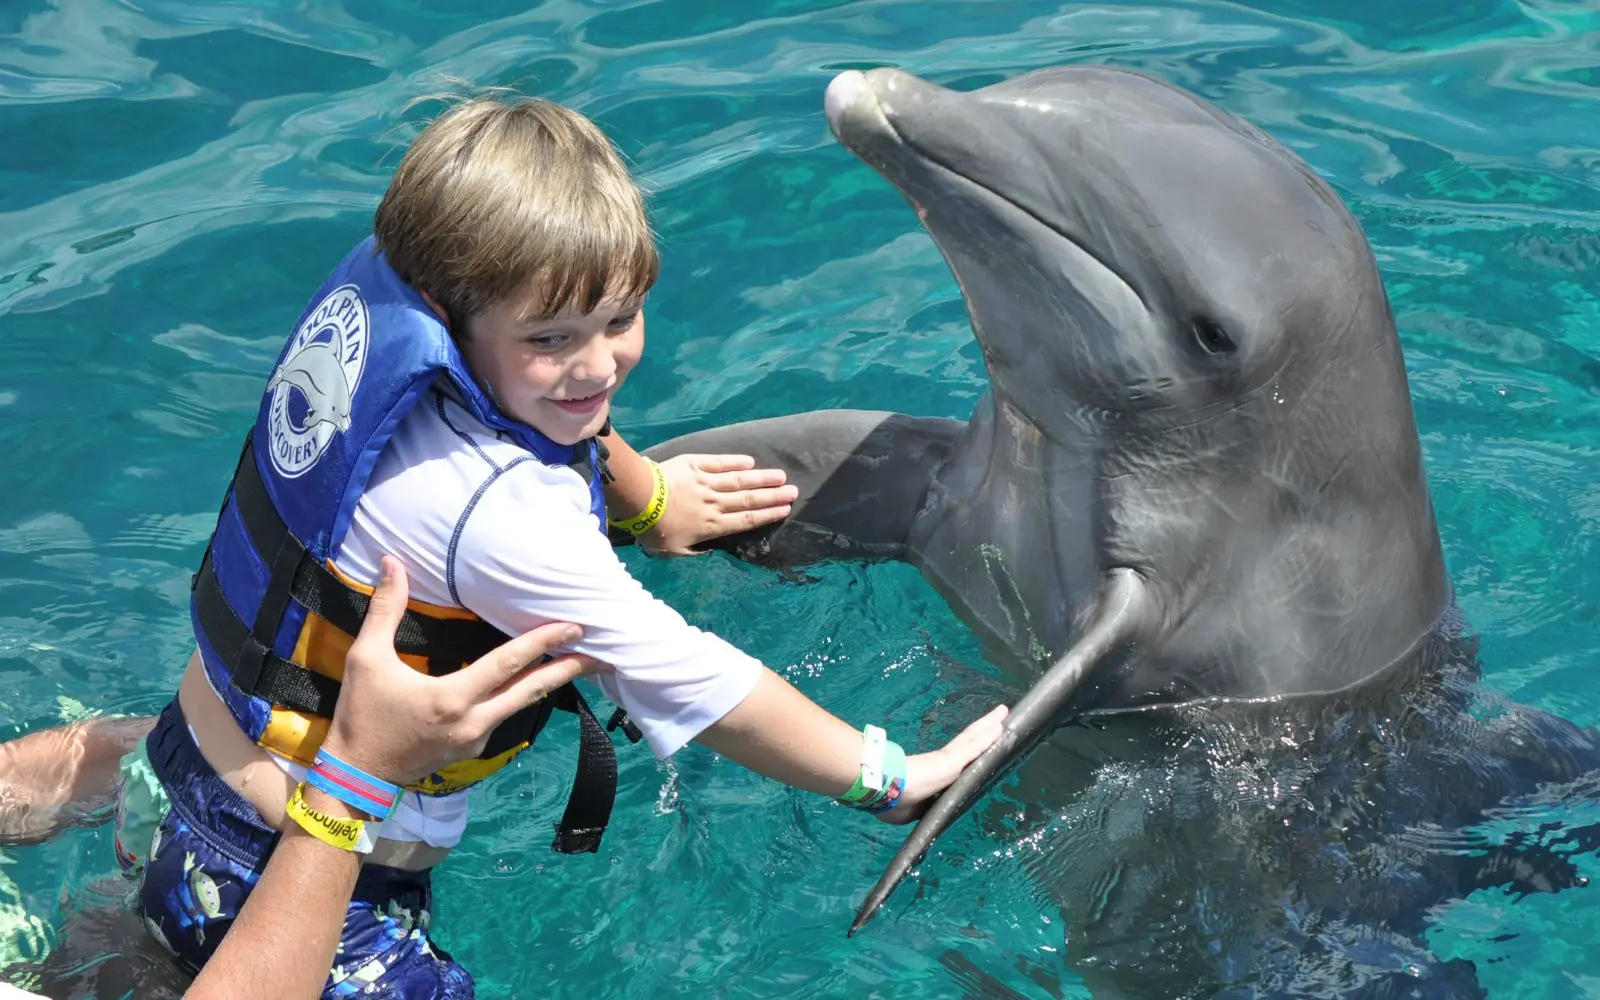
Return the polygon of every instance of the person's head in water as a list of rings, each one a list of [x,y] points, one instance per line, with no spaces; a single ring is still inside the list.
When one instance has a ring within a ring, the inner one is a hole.
[[[375,215],[376,242],[393,268],[444,315],[469,367],[504,412],[560,443],[572,444],[598,433],[608,419],[611,397],[638,361],[644,342],[643,300],[659,274],[659,258],[640,191],[607,137],[583,115],[543,99],[524,99],[509,103],[482,97],[459,104],[433,121],[406,152]]]

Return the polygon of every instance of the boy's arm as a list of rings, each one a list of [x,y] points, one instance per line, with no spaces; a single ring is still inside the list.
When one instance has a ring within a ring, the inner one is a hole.
[[[608,421],[599,436],[608,451],[607,465],[613,479],[604,486],[609,518],[620,518],[640,512],[648,505],[654,490],[654,475],[645,458],[632,448]]]
[[[667,487],[667,506],[656,526],[640,536],[648,551],[679,555],[693,554],[693,547],[707,540],[769,524],[787,516],[799,490],[785,484],[786,475],[782,469],[754,469],[754,459],[745,455],[681,455],[659,464]],[[607,464],[613,479],[605,488],[609,517],[619,519],[635,516],[651,505],[657,485],[651,462],[631,447],[609,423],[599,436],[609,453]]]
[[[451,534],[453,583],[459,602],[508,635],[551,620],[576,623],[585,633],[570,649],[611,665],[613,673],[596,678],[609,700],[625,709],[662,758],[693,739],[764,775],[816,793],[836,796],[850,791],[863,763],[863,738],[854,727],[824,710],[758,661],[722,639],[689,624],[679,612],[651,594],[629,574],[587,513],[586,497],[572,472],[526,461],[508,470],[480,493],[469,517]],[[940,750],[911,757],[900,805],[880,817],[891,822],[910,820],[999,734],[1005,709],[999,708]]]
[[[752,770],[795,787],[836,798],[851,788],[861,770],[863,735],[810,700],[775,673],[766,669],[749,696],[694,740]],[[916,820],[961,771],[1000,736],[1007,709],[1003,704],[974,722],[939,750],[907,756],[905,788],[897,807],[876,817],[896,825]]]

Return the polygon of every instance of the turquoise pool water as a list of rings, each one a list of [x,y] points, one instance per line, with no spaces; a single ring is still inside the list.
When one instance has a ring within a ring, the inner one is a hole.
[[[964,88],[1069,59],[1141,68],[1193,89],[1289,142],[1352,203],[1379,256],[1399,323],[1450,570],[1482,644],[1490,689],[1584,723],[1600,723],[1600,190],[1600,9],[1592,2],[1129,3],[699,0],[423,4],[420,0],[7,0],[0,8],[0,448],[9,488],[0,500],[0,737],[41,728],[84,712],[154,713],[170,695],[189,647],[186,592],[270,362],[304,301],[347,247],[361,237],[420,107],[407,101],[457,85],[514,85],[592,114],[624,150],[649,190],[666,259],[650,308],[649,346],[616,417],[637,444],[717,423],[830,405],[966,416],[986,379],[949,271],[899,196],[831,140],[822,112],[823,87],[838,69],[888,63]],[[748,774],[694,747],[667,764],[624,746],[619,810],[601,855],[567,859],[546,849],[575,758],[569,741],[554,738],[478,793],[467,843],[438,874],[440,940],[477,974],[482,997],[947,997],[989,982],[987,996],[1087,996],[1061,962],[1062,929],[1015,861],[1026,845],[982,836],[969,821],[858,939],[843,938],[854,909],[904,834]],[[804,587],[719,557],[667,563],[627,556],[649,587],[700,622],[764,659],[826,706],[931,742],[953,732],[1005,689],[970,690],[986,670],[963,626],[907,567],[829,567]],[[1492,997],[1600,997],[1600,896],[1594,888],[1521,900],[1483,892],[1435,913],[1434,953],[1473,959]],[[11,954],[50,947],[77,891],[114,868],[104,826],[3,855],[0,914]]]

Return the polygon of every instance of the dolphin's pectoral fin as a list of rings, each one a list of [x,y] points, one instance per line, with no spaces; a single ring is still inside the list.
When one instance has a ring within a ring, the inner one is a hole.
[[[862,905],[849,933],[853,935],[930,849],[934,841],[1063,722],[1063,710],[1096,669],[1116,657],[1148,631],[1158,619],[1154,597],[1137,571],[1119,567],[1108,572],[1097,594],[1092,614],[1085,624],[1076,643],[1012,706],[998,741],[976,758],[929,808]]]
[[[788,517],[781,523],[709,541],[700,547],[727,551],[748,562],[771,567],[800,565],[834,559],[902,559],[910,526],[923,505],[932,477],[965,423],[949,419],[916,417],[882,411],[824,410],[734,424],[684,435],[648,448],[644,454],[658,462],[682,454],[746,454],[754,457],[757,468],[781,468],[800,493]]]

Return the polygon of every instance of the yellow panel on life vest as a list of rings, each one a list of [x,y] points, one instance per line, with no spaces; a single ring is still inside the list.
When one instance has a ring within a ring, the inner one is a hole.
[[[262,748],[309,767],[328,732],[332,720],[275,705],[257,744]],[[346,657],[356,638],[320,616],[307,612],[292,654],[291,660],[314,672],[342,682]],[[444,794],[465,788],[502,768],[531,744],[524,742],[495,757],[460,761],[407,787],[425,794]],[[436,619],[476,620],[478,616],[467,610],[408,599],[407,609],[416,614]],[[370,597],[376,589],[356,581],[340,571],[330,560],[326,564],[331,573],[348,587]],[[428,658],[413,654],[397,654],[400,660],[420,673],[428,673]]]

